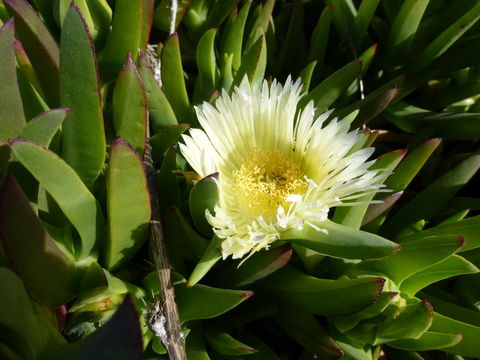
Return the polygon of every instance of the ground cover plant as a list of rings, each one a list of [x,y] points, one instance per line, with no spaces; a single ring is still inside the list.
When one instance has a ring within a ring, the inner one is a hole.
[[[480,214],[479,184],[480,90],[480,4],[478,0],[327,0],[323,1],[241,0],[0,0],[0,359],[8,359],[284,359],[480,359]]]

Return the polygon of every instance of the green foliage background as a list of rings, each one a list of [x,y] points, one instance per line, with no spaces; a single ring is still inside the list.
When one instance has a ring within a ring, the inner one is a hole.
[[[164,237],[173,272],[176,297],[190,359],[337,359],[480,359],[480,274],[480,203],[478,187],[480,120],[479,0],[350,0],[300,1],[179,0],[172,30],[171,0],[0,0],[0,242],[0,359],[167,359],[166,350],[145,324],[145,314],[158,289],[147,240],[152,209],[143,158],[149,142],[158,181],[158,191]],[[312,99],[318,114],[333,108],[332,117],[349,118],[364,134],[361,147],[376,146],[377,167],[393,172],[384,182],[392,193],[375,197],[384,203],[336,209],[327,223],[329,237],[314,232],[288,233],[270,250],[257,253],[238,268],[238,261],[219,261],[218,244],[202,214],[215,203],[215,183],[208,177],[198,182],[175,146],[181,134],[197,124],[193,107],[205,101],[213,103],[222,89],[230,93],[246,75],[252,84],[268,79],[301,78],[304,84],[302,106]]]

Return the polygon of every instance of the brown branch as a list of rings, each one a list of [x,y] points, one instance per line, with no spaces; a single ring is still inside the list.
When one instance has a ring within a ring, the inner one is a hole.
[[[150,328],[161,341],[167,350],[170,360],[186,360],[185,340],[181,328],[179,316],[175,298],[174,287],[172,286],[170,265],[166,252],[158,200],[157,183],[157,175],[151,157],[151,148],[147,140],[144,158],[144,162],[151,199],[152,213],[150,223],[150,242],[158,280],[159,284],[159,295],[149,310],[147,317],[147,321]]]

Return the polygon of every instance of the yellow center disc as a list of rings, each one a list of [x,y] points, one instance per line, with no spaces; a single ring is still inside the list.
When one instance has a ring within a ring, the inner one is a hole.
[[[270,221],[274,220],[279,206],[283,206],[285,210],[289,209],[286,200],[289,195],[302,195],[307,188],[307,184],[299,167],[294,163],[288,159],[277,150],[262,150],[254,149],[245,160],[240,168],[234,172],[235,188],[240,208],[246,215],[255,218],[262,216],[265,220]]]

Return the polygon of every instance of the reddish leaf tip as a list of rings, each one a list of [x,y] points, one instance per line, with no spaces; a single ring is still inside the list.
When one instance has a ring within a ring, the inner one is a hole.
[[[246,299],[247,299],[255,294],[254,293],[253,291],[245,291],[241,294],[241,298]]]
[[[55,313],[57,320],[58,330],[61,332],[65,331],[64,330],[68,312],[66,305],[62,305],[55,309]]]
[[[459,247],[463,247],[465,244],[466,240],[464,236],[462,235],[458,235],[459,239],[457,244]]]
[[[0,33],[4,31],[9,30],[13,28],[14,28],[15,21],[13,17],[12,17],[5,23],[4,24],[4,25],[0,27]]]
[[[213,179],[218,180],[219,178],[219,172],[215,172],[213,173],[212,173],[206,176],[199,181],[200,182],[205,181],[207,179]]]
[[[129,65],[134,65],[133,56],[132,58],[132,54],[133,53],[129,52],[127,54],[126,60],[126,64]]]
[[[404,247],[400,244],[398,244],[395,248],[391,255],[393,255],[399,252]]]
[[[178,34],[179,33],[175,32],[171,34],[170,34],[167,39],[166,42],[170,41],[170,39],[177,39],[178,41]]]
[[[13,45],[16,49],[18,51],[22,53],[22,55],[27,55],[24,48],[22,42],[16,39],[13,40]]]
[[[429,317],[433,317],[434,316],[434,312],[433,307],[430,302],[426,299],[422,299],[421,301],[424,306],[425,311],[428,313]]]

